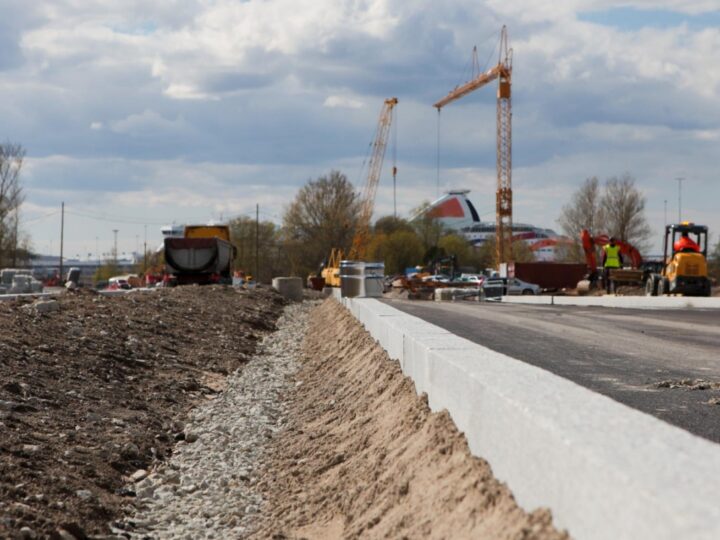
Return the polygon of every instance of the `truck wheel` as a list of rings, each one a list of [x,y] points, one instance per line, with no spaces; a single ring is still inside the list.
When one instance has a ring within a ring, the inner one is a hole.
[[[650,275],[646,281],[645,292],[646,296],[658,296],[658,278],[654,275]]]
[[[667,293],[668,285],[667,279],[663,277],[661,277],[658,282],[657,289],[657,294],[658,296],[662,296]]]
[[[712,288],[711,284],[709,280],[706,280],[703,292],[703,296],[710,297],[712,294]]]

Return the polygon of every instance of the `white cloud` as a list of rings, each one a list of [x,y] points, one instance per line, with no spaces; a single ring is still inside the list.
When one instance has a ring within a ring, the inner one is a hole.
[[[358,109],[363,107],[364,105],[362,101],[344,96],[332,95],[334,96],[329,96],[324,100],[323,106],[331,108],[341,108]]]
[[[147,109],[141,113],[132,114],[121,120],[111,123],[111,130],[117,133],[130,134],[173,132],[186,127],[186,122],[180,117],[175,120],[168,120],[155,111]]]
[[[300,183],[338,166],[354,180],[375,127],[383,97],[397,96],[398,149],[402,198],[398,206],[405,210],[435,196],[437,114],[429,105],[459,82],[473,43],[479,44],[482,60],[490,57],[500,25],[507,21],[514,50],[514,175],[517,219],[553,227],[557,211],[579,180],[591,175],[634,174],[649,195],[648,208],[670,197],[663,178],[681,173],[706,187],[706,197],[686,198],[703,216],[720,191],[712,184],[720,121],[720,65],[711,61],[720,53],[720,29],[689,24],[631,31],[584,22],[579,13],[621,7],[657,10],[657,3],[646,0],[562,0],[554,3],[456,0],[448,5],[426,0],[310,0],[190,1],[40,0],[7,17],[17,23],[0,37],[12,59],[0,59],[0,113],[8,136],[23,143],[29,150],[27,174],[29,205],[56,207],[59,196],[78,204],[118,205],[124,211],[153,212],[168,218],[185,204],[207,213],[252,207],[258,198],[278,216]],[[442,112],[441,188],[468,187],[480,207],[494,200],[495,90],[485,88]],[[717,0],[668,0],[661,7],[692,15],[718,9]],[[387,212],[392,202],[386,185],[380,187],[377,213]],[[101,193],[112,192],[112,204]]]

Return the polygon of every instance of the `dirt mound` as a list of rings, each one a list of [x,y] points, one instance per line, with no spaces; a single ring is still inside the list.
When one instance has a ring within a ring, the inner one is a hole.
[[[305,362],[298,376],[296,389],[290,397],[292,425],[274,443],[274,455],[259,484],[268,501],[257,538],[530,538],[556,539],[568,537],[553,528],[550,512],[541,509],[528,514],[518,507],[507,487],[494,479],[489,464],[470,455],[464,436],[458,432],[447,413],[433,414],[415,392],[413,384],[365,331],[338,303],[330,299],[317,309],[305,345]]]
[[[285,301],[270,291],[241,292],[225,287],[183,287],[109,298],[83,292],[69,293],[46,305],[11,302],[0,302],[0,511],[0,538],[10,537],[24,527],[46,536],[61,524],[76,523],[76,535],[109,533],[107,522],[119,516],[134,494],[124,488],[123,477],[168,456],[176,440],[184,438],[182,417],[193,404],[212,397],[223,388],[224,377],[252,355],[259,339],[272,329]]]

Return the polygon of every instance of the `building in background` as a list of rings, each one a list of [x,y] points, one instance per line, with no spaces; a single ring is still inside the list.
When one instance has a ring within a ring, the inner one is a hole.
[[[432,217],[437,219],[446,230],[452,231],[466,238],[470,244],[476,247],[480,246],[490,237],[495,236],[496,226],[494,221],[481,222],[478,212],[472,202],[466,197],[470,190],[451,190],[437,200],[431,203],[426,212]],[[569,239],[559,235],[551,229],[537,227],[532,225],[520,223],[513,223],[513,240],[521,240],[527,243],[535,254],[536,260],[541,261],[555,261],[558,246],[569,243]]]

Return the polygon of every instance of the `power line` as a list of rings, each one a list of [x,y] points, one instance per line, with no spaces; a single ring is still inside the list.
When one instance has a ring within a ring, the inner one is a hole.
[[[30,219],[26,219],[22,220],[23,224],[26,224],[35,222],[43,220],[49,217],[51,217],[57,215],[60,211],[56,210],[47,214],[33,218]]]
[[[99,221],[110,223],[119,223],[141,225],[164,225],[168,224],[168,220],[160,221],[154,221],[146,220],[140,221],[135,218],[106,215],[99,215],[84,211],[70,210],[66,209],[66,213]],[[185,218],[178,221],[201,221],[204,219],[199,219],[193,218],[189,219]]]

